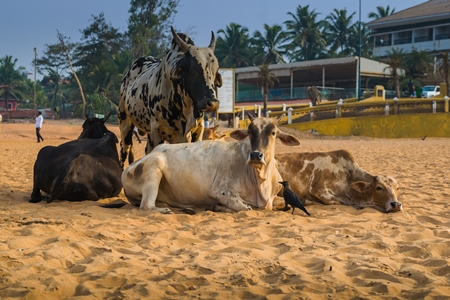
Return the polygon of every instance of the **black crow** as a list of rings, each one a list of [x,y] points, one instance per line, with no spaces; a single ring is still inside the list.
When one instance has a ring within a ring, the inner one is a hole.
[[[281,181],[283,182],[278,182],[283,185],[284,189],[283,195],[285,202],[285,208],[282,210],[285,211],[289,209],[289,208],[288,204],[292,206],[292,215],[296,207],[299,208],[304,211],[307,215],[311,214],[306,210],[298,197],[295,193],[290,187],[289,183],[286,181]]]

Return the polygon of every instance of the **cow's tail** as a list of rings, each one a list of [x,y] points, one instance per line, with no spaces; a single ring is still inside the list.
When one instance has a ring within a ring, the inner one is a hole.
[[[120,202],[118,203],[114,203],[103,205],[100,207],[107,208],[120,208],[126,205],[127,204],[129,203],[124,202]]]

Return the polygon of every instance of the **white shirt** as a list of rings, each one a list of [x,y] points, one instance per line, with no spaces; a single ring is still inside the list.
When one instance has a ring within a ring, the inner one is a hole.
[[[43,120],[43,119],[42,115],[39,115],[36,119],[36,120],[35,124],[36,128],[42,128]]]

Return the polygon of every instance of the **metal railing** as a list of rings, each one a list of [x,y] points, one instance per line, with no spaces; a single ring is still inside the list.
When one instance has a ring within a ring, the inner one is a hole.
[[[280,101],[287,100],[304,99],[308,99],[306,91],[307,87],[297,87],[292,89],[289,88],[271,89],[269,90],[268,101]],[[356,88],[340,88],[328,87],[316,86],[320,93],[321,100],[334,100],[351,98],[356,96]],[[264,96],[260,88],[249,90],[236,92],[235,98],[237,103],[244,102],[252,102],[263,101]]]

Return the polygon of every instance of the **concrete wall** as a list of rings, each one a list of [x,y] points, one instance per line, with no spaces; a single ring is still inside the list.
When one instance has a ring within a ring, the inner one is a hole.
[[[283,125],[294,129],[307,131],[313,129],[320,134],[332,136],[361,136],[381,138],[413,138],[422,137],[426,135],[430,137],[450,137],[450,113],[439,113],[431,114],[418,114],[398,115],[380,116],[340,118],[300,123],[296,123],[289,125]]]

